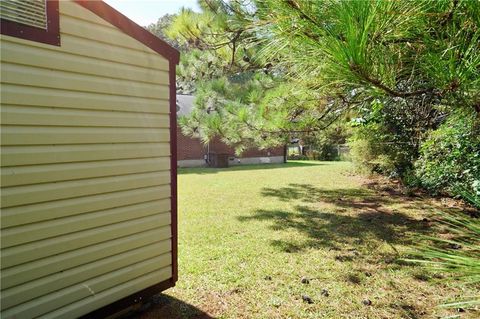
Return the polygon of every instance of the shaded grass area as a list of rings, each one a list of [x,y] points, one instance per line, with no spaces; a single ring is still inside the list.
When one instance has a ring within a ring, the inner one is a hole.
[[[226,169],[224,168],[212,168],[208,167],[196,168],[185,168],[179,169],[179,175],[193,174],[197,175],[208,174],[214,174],[227,172],[244,171],[264,170],[281,169],[293,168],[304,167],[308,167],[322,165],[321,162],[295,161],[291,161],[287,163],[277,164],[266,164],[248,165],[244,165],[232,166]]]
[[[430,223],[432,214],[443,206],[431,199],[405,196],[395,187],[378,185],[352,173],[351,164],[346,162],[295,162],[282,165],[262,165],[237,167],[226,169],[186,169],[179,172],[179,281],[177,287],[166,291],[166,298],[172,298],[168,305],[169,316],[175,318],[433,318],[449,315],[459,315],[453,310],[436,308],[435,304],[463,295],[472,294],[472,289],[451,283],[442,283],[440,274],[435,276],[425,272],[420,267],[399,261],[417,239],[418,234],[432,234],[440,230]],[[464,318],[475,318],[479,313],[467,312],[459,314]],[[143,315],[147,317],[166,305],[154,307]],[[182,307],[183,302],[192,307]]]

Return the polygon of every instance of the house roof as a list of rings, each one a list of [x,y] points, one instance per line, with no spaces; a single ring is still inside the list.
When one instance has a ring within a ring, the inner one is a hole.
[[[185,116],[190,114],[191,113],[194,106],[194,102],[195,98],[193,95],[185,95],[177,94],[176,105],[177,103],[177,117],[180,116]]]
[[[155,36],[104,2],[100,0],[75,0],[76,3],[91,11],[100,17],[118,28],[127,34],[161,55],[174,64],[178,64],[179,60],[179,53],[177,50],[161,39]]]

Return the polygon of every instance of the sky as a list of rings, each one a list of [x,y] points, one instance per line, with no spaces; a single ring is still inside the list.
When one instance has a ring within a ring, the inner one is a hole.
[[[176,13],[183,7],[191,8],[196,11],[200,11],[196,0],[103,0],[108,4],[141,26],[148,26],[149,24],[157,22],[158,18],[168,13],[171,14]]]

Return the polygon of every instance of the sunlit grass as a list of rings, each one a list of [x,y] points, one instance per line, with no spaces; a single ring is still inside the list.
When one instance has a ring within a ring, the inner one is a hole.
[[[431,235],[434,230],[428,219],[440,207],[437,203],[427,199],[405,197],[396,190],[385,186],[366,187],[367,180],[353,174],[351,164],[346,162],[294,162],[284,165],[250,166],[222,169],[187,169],[179,171],[179,280],[176,287],[166,293],[207,313],[213,317],[232,318],[429,318],[457,314],[454,309],[439,308],[435,305],[462,295],[473,295],[473,289],[451,282],[446,283],[433,277],[421,267],[400,261],[418,234]],[[178,318],[195,317],[192,308],[178,307]],[[469,311],[461,314],[463,318],[474,318],[479,314]],[[314,303],[306,303],[302,296],[308,296]]]

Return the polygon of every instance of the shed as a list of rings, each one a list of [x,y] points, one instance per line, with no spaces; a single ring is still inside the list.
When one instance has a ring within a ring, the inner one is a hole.
[[[176,155],[176,110],[175,67],[180,56],[177,51],[101,1],[83,1],[1,0],[1,318],[50,318],[101,317],[174,285],[177,279]]]

